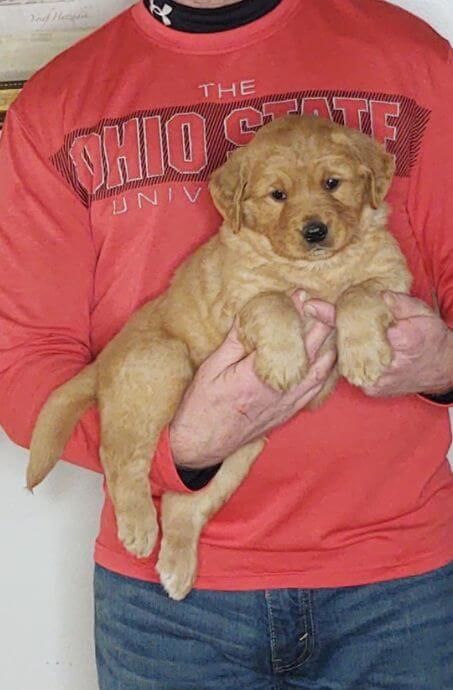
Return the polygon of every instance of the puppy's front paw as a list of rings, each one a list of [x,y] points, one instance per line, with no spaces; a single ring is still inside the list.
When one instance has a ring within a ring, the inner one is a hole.
[[[378,330],[370,333],[366,336],[355,337],[351,335],[344,338],[338,338],[338,364],[340,373],[352,384],[359,387],[373,386],[392,361],[392,350],[387,340]]]
[[[279,349],[270,348],[268,345],[264,345],[256,351],[255,369],[256,373],[262,381],[272,388],[278,391],[287,391],[298,385],[307,372],[308,368],[308,362],[303,341],[300,339],[291,344],[284,345]]]
[[[154,506],[149,507],[131,512],[124,512],[117,514],[118,536],[126,549],[128,551],[135,556],[141,558],[148,557],[151,553],[155,545],[158,533],[158,526]]]

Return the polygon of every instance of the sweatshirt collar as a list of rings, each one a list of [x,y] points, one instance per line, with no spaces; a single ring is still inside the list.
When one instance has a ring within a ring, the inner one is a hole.
[[[148,36],[151,41],[165,48],[178,52],[198,54],[217,54],[242,49],[251,44],[266,38],[284,27],[290,18],[300,6],[302,0],[282,0],[275,8],[263,16],[248,24],[226,31],[203,34],[194,34],[189,32],[169,30],[169,27],[153,18],[142,1],[132,7],[132,18],[139,29]]]

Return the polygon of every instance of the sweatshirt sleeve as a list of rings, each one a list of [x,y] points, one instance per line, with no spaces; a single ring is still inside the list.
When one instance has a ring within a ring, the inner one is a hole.
[[[36,135],[31,135],[14,104],[8,113],[0,144],[0,424],[14,443],[28,448],[35,421],[41,408],[53,390],[79,372],[92,358],[90,343],[90,316],[92,305],[96,258],[91,232],[89,212],[69,186],[58,174],[43,154]],[[64,450],[63,459],[98,472],[102,471],[99,456],[99,418],[96,408],[86,411]],[[157,451],[152,474],[152,485],[157,495],[167,490],[188,491],[174,466],[167,431],[163,430]]]
[[[436,101],[433,107],[416,167],[412,174],[409,193],[408,210],[412,225],[421,249],[427,271],[431,279],[440,314],[449,327],[453,329],[453,205],[452,182],[453,158],[453,60],[452,49],[450,48],[438,74],[434,75],[432,87],[436,94]]]
[[[436,94],[436,101],[433,107],[416,167],[412,175],[409,194],[408,209],[411,222],[420,247],[427,272],[431,280],[435,299],[440,315],[451,330],[453,326],[453,196],[452,191],[453,149],[453,51],[448,46],[446,58],[438,72],[433,78],[432,88]],[[443,396],[421,395],[427,402],[438,406],[453,405],[453,391],[449,391]]]

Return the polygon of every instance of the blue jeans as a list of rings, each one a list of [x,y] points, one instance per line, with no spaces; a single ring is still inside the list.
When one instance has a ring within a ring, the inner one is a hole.
[[[453,568],[452,564],[427,574],[373,585],[317,590],[291,589],[239,592],[193,590],[183,603],[170,600],[159,585],[123,577],[97,566],[95,577],[96,640],[100,690],[281,690],[295,688],[310,690],[453,690]]]

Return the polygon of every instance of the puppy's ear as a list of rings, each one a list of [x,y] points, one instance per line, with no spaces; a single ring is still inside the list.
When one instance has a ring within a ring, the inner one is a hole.
[[[236,149],[229,157],[225,164],[215,171],[210,180],[209,187],[215,205],[218,211],[229,224],[234,233],[238,233],[242,224],[242,205],[249,177],[249,169],[245,153],[242,149]]]
[[[393,155],[387,153],[381,145],[370,138],[368,143],[361,148],[361,158],[363,162],[361,166],[362,173],[368,178],[369,200],[372,208],[377,209],[386,197],[392,182],[395,171],[395,159]]]

